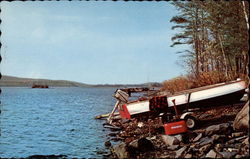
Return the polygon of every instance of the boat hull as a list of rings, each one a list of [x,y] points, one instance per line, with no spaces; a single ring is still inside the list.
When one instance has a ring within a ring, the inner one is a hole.
[[[181,113],[185,110],[196,108],[207,109],[219,106],[228,105],[234,104],[239,102],[242,97],[244,96],[246,87],[245,82],[241,80],[242,81],[235,81],[228,84],[217,84],[205,89],[200,89],[197,91],[191,91],[180,94],[167,97],[162,95],[162,98],[167,98],[162,101],[166,103],[161,102],[157,104],[157,103],[152,106],[152,99],[148,100],[134,102],[123,105],[119,111],[122,118],[130,118],[142,114],[151,112],[154,113],[167,112],[174,113],[174,106],[173,99],[177,107],[179,113]],[[160,97],[154,97],[158,99]]]
[[[225,105],[229,105],[234,104],[240,102],[240,100],[243,96],[245,92],[245,89],[239,91],[227,94],[215,97],[206,99],[204,100],[192,102],[190,102],[188,106],[188,104],[177,105],[178,110],[183,111],[188,108],[189,109],[199,108],[202,109],[211,108]],[[171,110],[174,111],[174,109]]]

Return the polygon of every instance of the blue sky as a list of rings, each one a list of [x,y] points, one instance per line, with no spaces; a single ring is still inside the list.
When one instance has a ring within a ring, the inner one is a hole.
[[[1,74],[22,77],[56,79],[69,80],[92,84],[137,84],[147,82],[160,82],[177,76],[183,73],[183,69],[175,63],[178,59],[177,51],[183,50],[183,47],[169,47],[172,43],[171,38],[176,32],[170,29],[174,24],[169,22],[172,17],[178,14],[175,8],[168,2],[71,2],[67,1],[51,2],[5,2],[1,3],[1,17],[2,21],[1,28],[2,34],[1,38],[2,46],[1,54],[3,58],[1,65]]]

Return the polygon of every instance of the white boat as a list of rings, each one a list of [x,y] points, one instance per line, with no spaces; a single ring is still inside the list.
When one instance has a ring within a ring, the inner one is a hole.
[[[181,111],[194,108],[211,107],[231,104],[239,102],[245,93],[246,85],[245,81],[241,80],[242,79],[237,79],[237,80],[229,82],[216,84],[183,91],[177,93],[169,96],[159,96],[155,97],[145,100],[140,100],[128,102],[124,104],[120,104],[118,107],[121,118],[130,118],[133,116],[156,111],[160,112],[173,111],[174,106],[174,102],[179,111]]]

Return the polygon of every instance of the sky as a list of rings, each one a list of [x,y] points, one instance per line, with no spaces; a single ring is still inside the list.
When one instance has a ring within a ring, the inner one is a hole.
[[[182,46],[176,47],[169,47],[172,43],[171,38],[176,32],[170,28],[175,24],[170,23],[170,19],[179,13],[169,2],[115,2],[111,1],[107,2],[101,1],[95,2],[81,1],[74,2],[66,1],[42,2],[36,1],[34,2],[1,2],[1,32],[2,30],[1,40],[2,44],[1,55],[3,59],[1,63],[1,74],[20,77],[39,78],[58,80],[68,80],[91,84],[138,84],[148,82],[162,82],[180,75],[184,73],[183,68],[177,64],[179,54],[175,53],[184,49]]]

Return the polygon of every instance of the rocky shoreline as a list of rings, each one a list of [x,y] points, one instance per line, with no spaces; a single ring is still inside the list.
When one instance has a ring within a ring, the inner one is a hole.
[[[186,133],[175,135],[165,135],[161,118],[150,119],[142,121],[135,119],[128,120],[122,119],[117,120],[112,124],[116,127],[110,127],[112,131],[109,135],[110,140],[105,142],[105,146],[110,150],[110,154],[104,156],[110,158],[249,158],[249,133],[248,131],[249,127],[248,123],[249,119],[248,111],[249,111],[249,103],[232,107],[212,109],[208,111],[196,113],[196,116],[199,120],[199,124],[198,128],[192,131],[190,130]],[[112,143],[117,142],[119,143]]]

